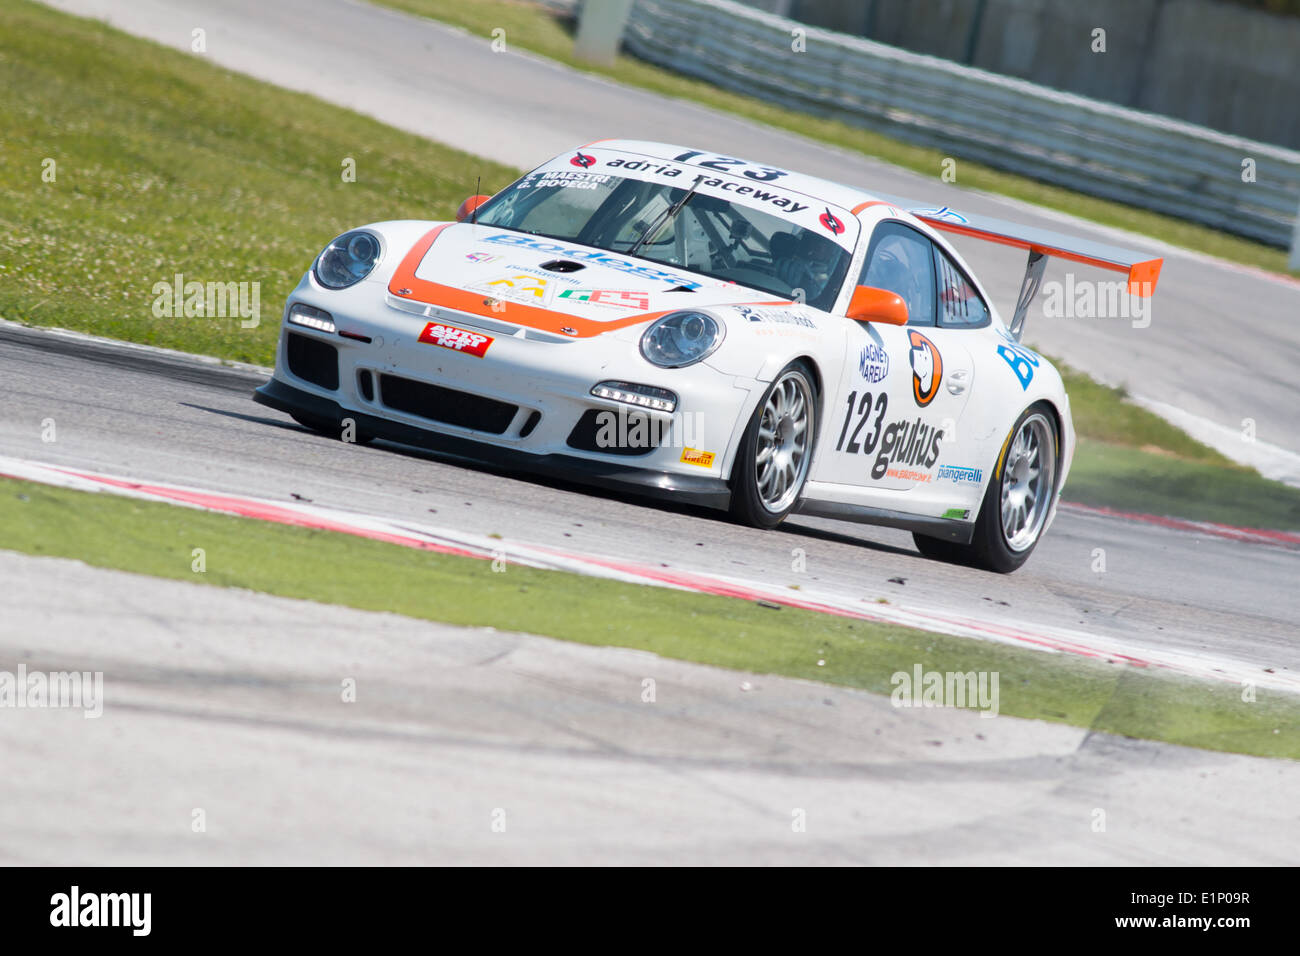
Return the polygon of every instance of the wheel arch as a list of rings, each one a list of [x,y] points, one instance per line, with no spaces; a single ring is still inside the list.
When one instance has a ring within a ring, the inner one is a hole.
[[[824,381],[820,366],[815,357],[805,352],[790,357],[772,372],[761,391],[756,392],[757,397],[753,405],[747,407],[745,417],[739,424],[738,434],[742,434],[756,410],[763,401],[767,391],[781,374],[792,365],[800,365],[808,372],[814,389],[816,400],[816,412],[814,424],[813,452],[815,456],[827,399]],[[734,479],[739,456],[734,455],[726,477],[726,482],[731,483]]]
[[[1063,435],[1064,421],[1062,413],[1056,402],[1046,396],[1040,396],[1020,407],[1010,419],[1006,429],[1004,439],[999,448],[991,474],[992,481],[1000,479],[1002,469],[1016,423],[1025,413],[1036,407],[1043,406],[1050,414],[1056,434],[1056,461],[1058,478],[1057,489],[1059,491],[1061,468],[1063,463],[1064,447]]]

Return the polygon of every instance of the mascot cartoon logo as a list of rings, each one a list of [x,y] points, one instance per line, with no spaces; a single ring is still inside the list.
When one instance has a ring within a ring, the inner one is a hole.
[[[942,379],[943,367],[941,355],[931,341],[919,332],[910,330],[909,337],[911,346],[910,357],[913,373],[912,382],[915,401],[918,407],[927,407],[938,393]]]

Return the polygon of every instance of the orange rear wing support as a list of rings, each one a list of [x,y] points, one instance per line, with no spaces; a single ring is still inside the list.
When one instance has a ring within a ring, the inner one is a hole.
[[[1153,296],[1163,262],[1163,258],[1153,258],[1148,254],[1086,239],[1069,236],[1049,230],[1016,224],[993,218],[958,212],[948,207],[926,207],[910,202],[890,200],[892,204],[904,209],[938,230],[1028,250],[1025,274],[1010,330],[1017,340],[1021,338],[1027,311],[1040,287],[1048,256],[1125,274],[1128,294],[1144,297]]]

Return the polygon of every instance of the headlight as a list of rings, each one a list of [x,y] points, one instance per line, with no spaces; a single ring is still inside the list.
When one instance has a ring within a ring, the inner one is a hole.
[[[332,334],[337,330],[330,313],[299,303],[293,303],[288,316],[288,322],[294,324]]]
[[[641,339],[641,351],[646,360],[660,367],[675,368],[691,365],[708,356],[721,342],[724,336],[723,325],[707,314],[691,311],[682,311],[669,314],[659,319],[646,330]]]
[[[320,284],[330,289],[342,289],[352,286],[366,277],[377,266],[382,254],[380,240],[372,233],[355,229],[335,239],[318,257],[313,267],[314,275]]]

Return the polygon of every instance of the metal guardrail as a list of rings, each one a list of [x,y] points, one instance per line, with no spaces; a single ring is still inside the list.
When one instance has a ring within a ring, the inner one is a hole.
[[[1109,104],[874,42],[805,25],[726,0],[635,0],[622,42],[635,56],[726,88],[812,114],[844,120],[908,141],[1093,195],[1161,212],[1284,248],[1291,244],[1300,202],[1300,152],[1221,133],[1178,120]],[[1254,181],[1243,180],[1246,159],[1253,160]],[[804,52],[793,52],[796,30],[802,31]],[[1300,259],[1300,237],[1292,261]]]

